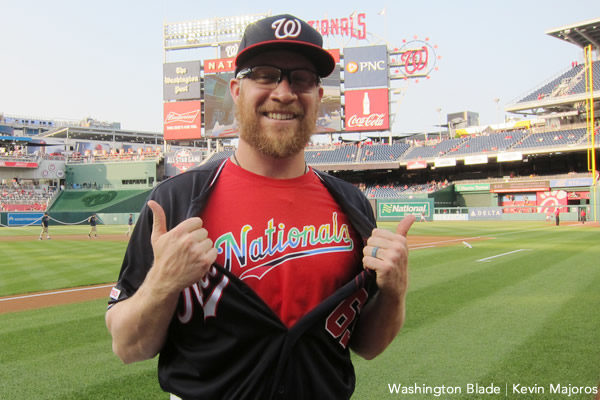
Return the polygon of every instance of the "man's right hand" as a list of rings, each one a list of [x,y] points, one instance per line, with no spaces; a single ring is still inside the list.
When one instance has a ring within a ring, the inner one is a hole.
[[[217,250],[213,246],[213,242],[209,239],[207,230],[203,228],[203,221],[198,217],[189,218],[167,232],[166,216],[164,210],[156,201],[150,200],[147,204],[153,214],[153,226],[151,238],[151,242],[154,253],[153,276],[158,279],[153,281],[171,293],[178,293],[185,288],[201,280],[215,261],[217,256]]]

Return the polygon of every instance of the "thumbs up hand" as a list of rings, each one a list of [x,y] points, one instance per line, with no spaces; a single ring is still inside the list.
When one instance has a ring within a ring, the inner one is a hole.
[[[363,250],[363,264],[365,268],[368,268],[376,272],[378,286],[382,292],[398,293],[402,294],[406,291],[408,284],[408,249],[406,236],[415,219],[414,215],[408,215],[398,224],[395,233],[384,229],[374,229]]]
[[[167,232],[166,216],[164,210],[156,201],[150,200],[147,204],[153,214],[153,225],[151,237],[151,242],[154,253],[154,276],[163,288],[171,292],[178,292],[201,280],[215,261],[217,256],[217,251],[213,246],[213,242],[208,237],[208,232],[203,227],[203,221],[198,217],[189,218]]]

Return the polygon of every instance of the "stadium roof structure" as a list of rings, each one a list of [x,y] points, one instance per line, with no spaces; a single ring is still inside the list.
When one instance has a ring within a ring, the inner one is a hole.
[[[582,48],[582,49],[590,44],[594,50],[598,51],[600,48],[600,18],[594,19],[546,31],[546,34],[551,36],[568,42]]]
[[[529,94],[506,106],[505,111],[517,114],[534,115],[541,117],[563,117],[576,116],[585,114],[584,104],[589,95],[583,90],[571,91],[583,77],[584,70],[582,65],[577,65],[569,71],[564,72],[557,78],[551,79],[539,88],[532,89]],[[588,45],[592,46],[593,52],[600,55],[600,17],[545,31],[548,35],[575,45],[581,48],[582,52]],[[597,77],[594,82],[594,99],[600,99],[600,93],[597,88],[600,77]],[[600,63],[599,59],[593,63]]]
[[[38,136],[41,138],[51,138],[89,140],[112,142],[141,143],[152,145],[162,145],[164,140],[161,133],[146,132],[132,131],[108,128],[86,127],[76,127],[68,126],[50,130]]]

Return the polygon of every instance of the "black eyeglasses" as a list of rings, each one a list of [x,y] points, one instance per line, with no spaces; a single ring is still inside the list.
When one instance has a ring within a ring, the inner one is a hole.
[[[286,77],[292,89],[297,92],[308,92],[320,84],[321,80],[317,73],[311,70],[302,68],[292,69],[284,69],[272,66],[255,66],[241,69],[236,75],[236,79],[240,79],[249,78],[260,86],[270,90],[275,89],[285,76]]]

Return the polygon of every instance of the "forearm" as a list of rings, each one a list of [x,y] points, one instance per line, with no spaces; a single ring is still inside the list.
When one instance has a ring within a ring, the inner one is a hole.
[[[366,359],[370,360],[381,354],[394,339],[402,327],[405,319],[405,294],[395,295],[387,295],[379,291],[375,298],[365,306],[361,313],[361,315],[352,336],[351,347],[357,354]]]
[[[144,282],[132,297],[116,304],[106,312],[106,322],[108,329],[112,336],[112,344],[113,352],[125,363],[129,363],[149,359],[157,355],[164,343],[170,322],[174,314],[177,305],[178,293],[168,293],[157,289],[148,282]]]

